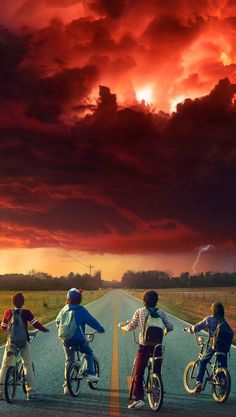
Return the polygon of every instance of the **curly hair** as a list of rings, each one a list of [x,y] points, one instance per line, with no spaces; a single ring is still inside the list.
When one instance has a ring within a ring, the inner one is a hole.
[[[25,302],[23,294],[20,292],[16,293],[12,296],[12,304],[17,308],[21,308],[24,304],[24,300]]]
[[[217,318],[224,318],[224,307],[222,303],[218,301],[214,302],[211,306],[211,311],[213,316]]]
[[[152,290],[148,290],[144,292],[142,296],[143,304],[144,302],[145,307],[150,308],[155,307],[158,301],[158,293],[156,291]]]

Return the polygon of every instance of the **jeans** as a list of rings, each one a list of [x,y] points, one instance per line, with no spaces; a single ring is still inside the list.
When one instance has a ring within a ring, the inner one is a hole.
[[[133,399],[137,401],[140,400],[144,400],[143,378],[146,366],[147,366],[149,358],[153,353],[154,347],[152,346],[139,345],[138,350],[136,355],[135,366],[133,376],[134,385],[133,386]],[[161,360],[157,360],[156,362],[155,360],[154,372],[159,373],[161,368]],[[161,357],[161,347],[160,347],[156,349],[156,354]]]
[[[202,383],[203,381],[204,376],[207,364],[210,360],[214,354],[216,352],[210,347],[208,347],[206,351],[203,355],[202,359],[200,361],[198,374],[196,378],[197,381]],[[219,355],[221,354],[217,355],[217,359],[220,367],[228,368],[227,367],[227,354],[225,355]]]
[[[75,347],[82,353],[86,354],[87,358],[88,368],[88,374],[93,375],[95,375],[94,360],[93,352],[88,343],[81,343]],[[66,376],[67,370],[71,364],[75,361],[75,352],[73,349],[74,347],[71,349],[66,343],[62,346],[64,347],[65,359],[65,366],[64,377],[66,382]]]
[[[22,359],[26,381],[26,388],[27,392],[32,391],[36,392],[36,385],[34,371],[33,373],[32,358],[31,351],[29,343],[27,341],[25,348],[20,349],[20,354]],[[8,356],[7,354],[8,350],[8,343],[5,348],[4,355],[3,354],[2,364],[0,372],[0,390],[3,391],[3,385],[8,367],[10,366],[13,359],[15,359],[15,355],[12,354]]]

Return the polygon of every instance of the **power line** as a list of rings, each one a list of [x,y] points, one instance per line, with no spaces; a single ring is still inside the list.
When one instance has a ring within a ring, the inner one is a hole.
[[[89,268],[90,274],[91,277],[91,271],[94,266],[90,264],[81,262],[78,258],[77,253],[76,256],[71,255],[69,251],[64,247],[60,241],[53,236],[52,231],[50,231],[50,229],[43,224],[42,223],[40,219],[40,221],[34,217],[32,216],[33,223],[41,228],[46,230],[50,235],[53,241],[55,241],[60,248],[67,256],[68,254],[70,258],[84,266],[88,268]],[[15,201],[20,205],[22,206],[24,204],[20,202],[19,199],[14,196]]]

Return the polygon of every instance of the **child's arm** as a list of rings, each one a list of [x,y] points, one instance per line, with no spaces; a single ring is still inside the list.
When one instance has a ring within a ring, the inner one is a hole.
[[[12,315],[12,313],[11,309],[9,309],[4,312],[1,324],[1,331],[2,329],[5,333],[7,330],[10,319]]]
[[[89,313],[87,309],[84,308],[84,312],[85,316],[84,319],[84,323],[91,327],[95,330],[101,333],[104,333],[105,331],[105,330],[97,320]]]
[[[43,332],[49,332],[49,329],[45,327],[35,318],[31,312],[32,311],[26,310],[27,320],[31,325],[37,329]]]
[[[208,317],[205,318],[200,322],[194,325],[190,326],[190,332],[192,333],[196,333],[202,330],[204,330],[208,329],[208,320],[207,322]]]
[[[163,310],[160,310],[158,311],[161,319],[166,328],[167,332],[168,333],[174,330],[174,326],[169,317]]]
[[[124,323],[119,323],[119,325],[118,326],[122,328],[122,330],[126,331],[130,331],[134,330],[138,327],[139,317],[139,310],[136,310],[131,320],[132,321],[129,321],[127,325],[125,322],[123,326],[122,324]]]

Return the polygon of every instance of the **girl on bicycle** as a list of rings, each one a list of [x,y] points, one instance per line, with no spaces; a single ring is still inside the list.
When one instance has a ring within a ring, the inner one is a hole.
[[[82,290],[80,289],[73,288],[68,291],[67,295],[66,304],[63,308],[59,313],[56,319],[56,323],[57,327],[59,327],[62,315],[65,311],[72,310],[75,312],[75,319],[77,327],[74,336],[69,340],[63,341],[63,346],[65,355],[65,359],[64,388],[64,395],[70,395],[66,382],[66,376],[67,370],[72,363],[74,362],[75,352],[71,347],[77,347],[80,352],[87,354],[88,366],[88,378],[90,382],[95,382],[99,380],[95,373],[93,352],[88,343],[85,336],[85,325],[89,326],[100,333],[106,332],[99,322],[89,313],[87,309],[80,305],[82,298]]]
[[[143,339],[143,336],[145,327],[145,323],[148,315],[152,317],[160,318],[160,320],[165,327],[167,332],[172,331],[174,327],[167,314],[162,310],[155,307],[158,301],[158,292],[151,290],[143,292],[142,299],[145,306],[136,310],[131,320],[128,324],[124,323],[118,323],[120,328],[125,331],[132,331],[139,327],[139,345],[138,350],[136,355],[135,366],[133,377],[134,378],[133,395],[133,402],[129,404],[128,408],[140,408],[144,406],[144,402],[143,375],[148,362],[149,357],[153,354],[154,346],[146,345]],[[160,362],[158,365],[160,368]]]
[[[207,330],[209,334],[209,341],[205,352],[201,360],[200,359],[200,364],[198,374],[196,378],[196,383],[195,394],[199,394],[202,390],[202,386],[205,372],[207,364],[210,360],[215,352],[214,347],[212,343],[214,335],[218,325],[224,320],[224,306],[218,300],[211,305],[211,311],[212,315],[206,317],[200,322],[194,325],[190,326],[187,330],[191,333],[196,333],[202,330]],[[220,367],[227,368],[227,353],[221,352],[217,356],[220,366]]]

